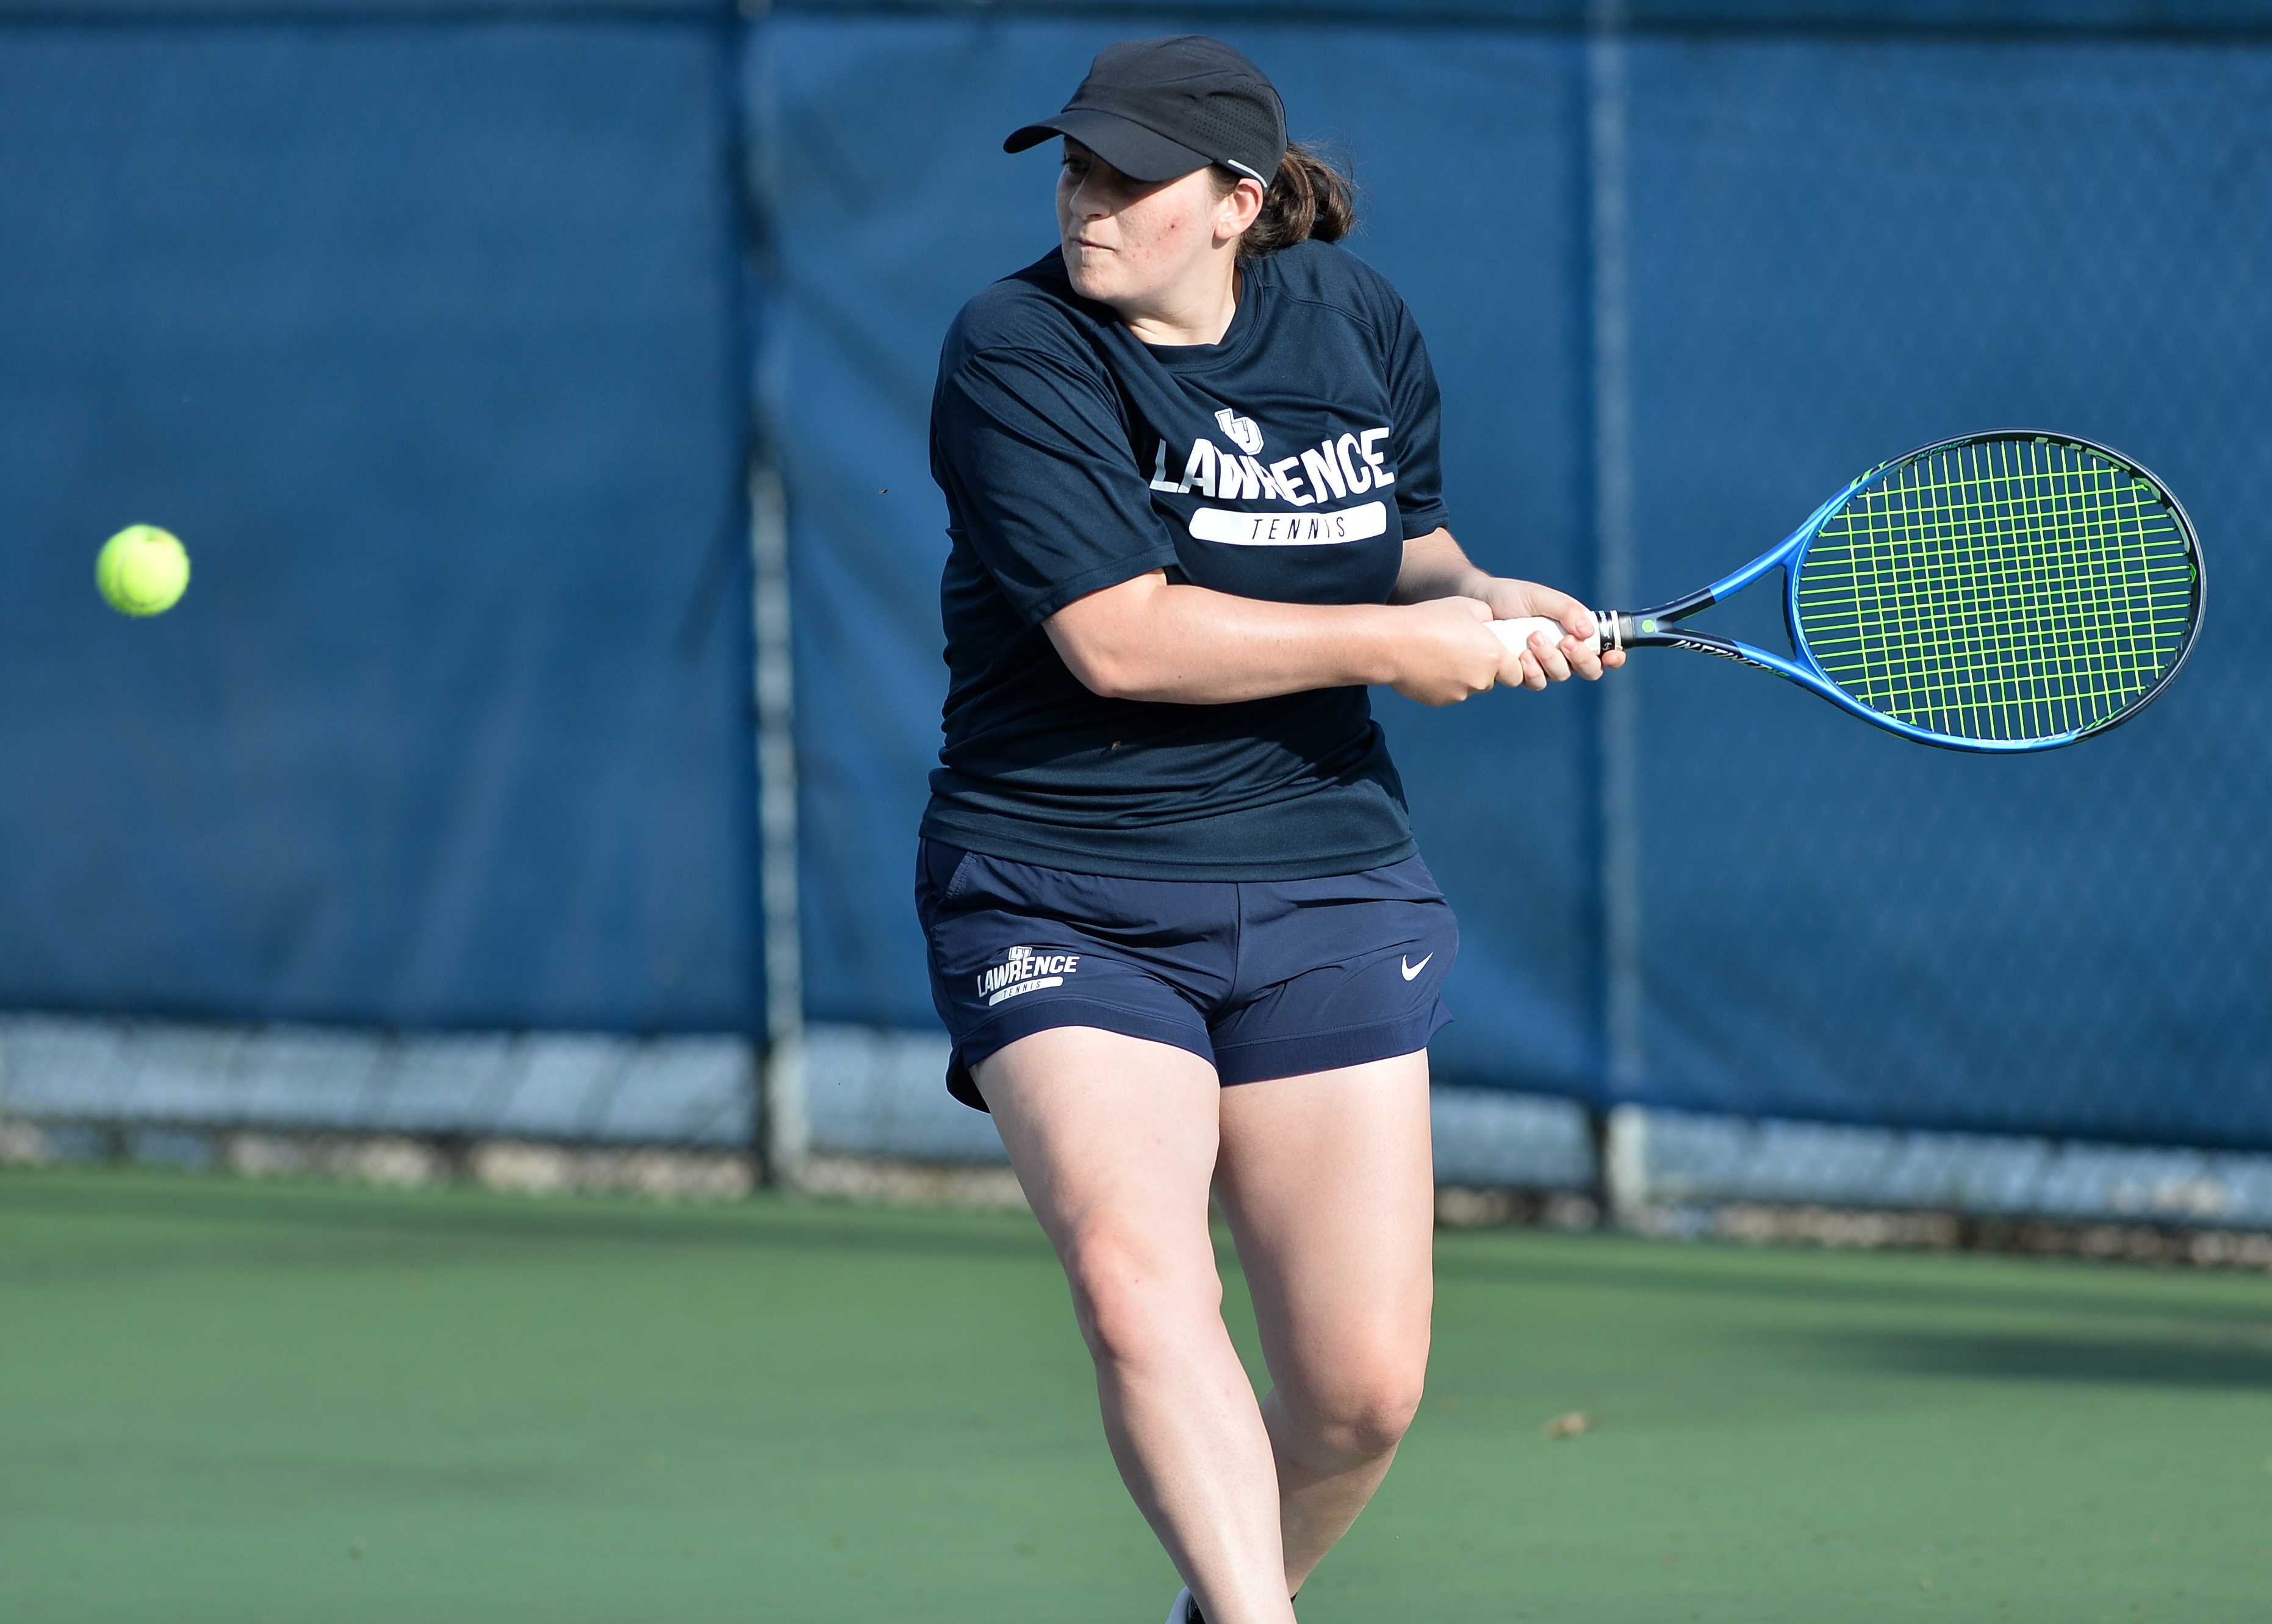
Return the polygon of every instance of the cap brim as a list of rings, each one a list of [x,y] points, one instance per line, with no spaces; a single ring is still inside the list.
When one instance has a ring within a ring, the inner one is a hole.
[[[1020,127],[1003,142],[1005,152],[1021,152],[1062,134],[1076,139],[1123,174],[1139,182],[1155,183],[1171,180],[1211,164],[1214,160],[1116,114],[1093,109],[1068,109],[1051,119]]]

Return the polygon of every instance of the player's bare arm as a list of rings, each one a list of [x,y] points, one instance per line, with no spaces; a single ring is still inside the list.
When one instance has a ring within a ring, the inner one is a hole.
[[[1183,703],[1227,703],[1333,687],[1385,685],[1425,705],[1454,704],[1500,684],[1525,682],[1524,658],[1487,629],[1493,611],[1476,598],[1447,595],[1411,604],[1304,604],[1252,599],[1167,580],[1164,572],[1154,572],[1077,600],[1044,622],[1051,642],[1082,685],[1102,697]]]

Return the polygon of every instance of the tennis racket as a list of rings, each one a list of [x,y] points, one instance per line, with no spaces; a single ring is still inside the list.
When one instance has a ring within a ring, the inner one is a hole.
[[[1939,442],[1871,469],[1831,498],[1781,543],[1708,587],[1640,612],[1596,611],[1601,648],[1685,647],[1776,673],[1866,720],[1923,743],[1969,751],[2027,752],[2069,745],[2127,721],[2165,690],[2190,653],[2201,626],[2205,581],[2197,535],[2178,500],[2157,478],[2122,453],[2067,434],[2003,430]],[[1782,570],[1790,658],[1680,623],[1776,570]],[[1567,629],[1536,617],[1491,622],[1492,630],[1517,649],[1540,631],[1558,641]]]

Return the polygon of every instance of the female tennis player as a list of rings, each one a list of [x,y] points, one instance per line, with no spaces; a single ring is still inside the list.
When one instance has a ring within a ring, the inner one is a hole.
[[[1431,1332],[1432,1178],[1425,1044],[1447,1018],[1438,994],[1457,949],[1454,918],[1417,851],[1366,685],[1441,706],[1502,685],[1536,689],[1621,662],[1577,635],[1510,651],[1485,623],[1533,614],[1590,634],[1591,615],[1565,593],[1477,570],[1449,534],[1438,478],[1438,391],[1414,320],[1387,281],[1333,243],[1353,225],[1349,183],[1287,138],[1280,97],[1255,65],[1222,42],[1192,35],[1110,46],[1061,113],[1008,137],[1010,152],[1062,137],[1056,249],[969,301],[945,341],[931,415],[932,464],[951,515],[941,598],[949,674],[940,766],[921,831],[916,894],[956,1097],[992,1112],[1019,1179],[1065,1266],[1118,1470],[1185,1582],[1170,1624],[1283,1624],[1292,1596],[1376,1491],[1419,1400]],[[1273,1388],[1259,1404],[1225,1329],[1207,1221],[1211,1186],[1226,1213],[1252,1293]]]

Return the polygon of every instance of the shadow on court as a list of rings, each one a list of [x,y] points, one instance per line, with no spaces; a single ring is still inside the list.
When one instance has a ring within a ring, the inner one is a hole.
[[[2272,1391],[2272,1322],[2249,1339],[2222,1333],[2215,1341],[2170,1337],[2066,1337],[2036,1335],[1988,1336],[1927,1332],[1860,1335],[1823,1334],[1785,1340],[1784,1348],[1800,1350],[1805,1358],[1865,1374],[2022,1382],[2134,1385],[2180,1388]]]
[[[1618,1237],[1527,1238],[1552,1255],[1500,1256],[1439,1242],[1436,1269],[1439,1280],[1625,1292],[1809,1303],[1844,1300],[1857,1305],[2227,1322],[2272,1328],[2272,1313],[2262,1280],[2247,1275],[2173,1276],[2134,1265],[1951,1254],[1830,1254],[1797,1248],[1737,1249],[1707,1243],[1697,1246]],[[1919,1266],[1945,1269],[1947,1282],[1926,1282],[1912,1277]],[[2087,1272],[2089,1289],[2067,1284]]]

